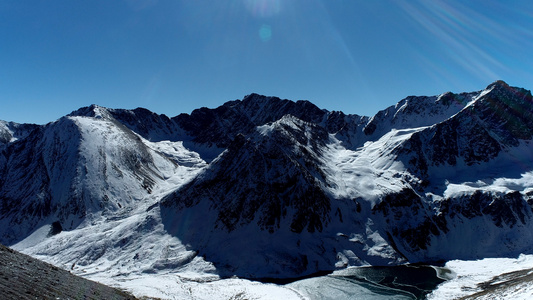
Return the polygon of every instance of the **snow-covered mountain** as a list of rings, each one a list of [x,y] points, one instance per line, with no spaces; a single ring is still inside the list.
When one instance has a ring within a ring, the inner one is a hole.
[[[171,118],[140,108],[134,110],[114,109],[91,105],[44,126],[0,122],[0,242],[53,263],[71,267],[74,272],[120,276],[172,272],[194,272],[208,276],[237,276],[249,278],[285,278],[359,265],[391,265],[409,262],[428,262],[515,255],[532,252],[533,232],[533,99],[529,91],[497,81],[480,91],[460,94],[447,93],[431,97],[409,97],[371,117],[352,115],[320,109],[308,101],[292,101],[252,94],[241,100],[230,101],[215,109],[203,108]]]
[[[232,144],[195,179],[161,200],[163,218],[170,232],[199,249],[216,263],[236,267],[231,271],[246,276],[251,276],[238,270],[264,276],[289,276],[326,269],[335,265],[382,264],[402,262],[433,262],[459,258],[466,259],[517,254],[531,251],[531,207],[528,203],[532,183],[527,180],[531,175],[532,149],[530,145],[533,104],[529,92],[509,86],[503,82],[495,82],[482,91],[456,95],[449,93],[436,97],[409,97],[369,119],[360,116],[355,123],[339,126],[333,130],[326,125],[334,113],[315,113],[306,122],[291,115],[255,128],[254,132],[234,138]],[[285,252],[273,260],[264,250],[281,249]],[[294,269],[284,265],[283,260],[289,261]],[[352,128],[351,132],[342,131],[346,127]],[[345,117],[344,123],[354,119]]]
[[[46,224],[54,224],[61,230],[73,230],[93,215],[119,216],[125,215],[144,198],[158,188],[158,184],[167,181],[178,173],[180,163],[186,165],[205,164],[196,154],[189,154],[179,142],[174,145],[155,145],[145,140],[118,121],[104,108],[94,106],[85,110],[92,110],[94,116],[88,117],[78,112],[43,126],[36,128],[24,137],[7,143],[2,151],[1,187],[2,243],[12,244],[23,239],[36,229]],[[159,151],[161,147],[165,148],[165,152]]]

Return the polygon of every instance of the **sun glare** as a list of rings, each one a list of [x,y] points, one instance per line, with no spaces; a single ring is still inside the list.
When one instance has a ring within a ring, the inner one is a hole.
[[[245,5],[247,9],[253,16],[258,17],[271,17],[276,15],[280,13],[281,9],[281,0],[243,0]]]

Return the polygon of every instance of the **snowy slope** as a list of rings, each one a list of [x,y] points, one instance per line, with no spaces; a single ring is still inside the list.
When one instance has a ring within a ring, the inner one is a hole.
[[[125,216],[144,199],[159,189],[160,185],[167,182],[170,177],[187,177],[183,168],[201,168],[205,163],[195,154],[189,154],[180,143],[157,145],[146,141],[112,118],[102,117],[72,117],[62,118],[34,131],[26,138],[8,145],[3,152],[7,165],[2,171],[2,179],[0,186],[2,200],[1,207],[4,216],[0,221],[3,225],[1,234],[3,242],[8,244],[23,239],[34,230],[46,224],[55,223],[61,229],[70,230],[98,215]],[[165,149],[165,155],[158,151]],[[180,162],[188,166],[180,167]]]
[[[516,258],[490,258],[474,261],[467,261],[455,260],[447,262],[446,267],[454,271],[453,279],[443,283],[427,297],[431,300],[444,299],[531,299],[533,296],[532,268],[533,256],[529,255],[521,255]]]

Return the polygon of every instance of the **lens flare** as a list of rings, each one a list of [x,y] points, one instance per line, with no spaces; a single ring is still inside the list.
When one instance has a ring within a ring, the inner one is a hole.
[[[260,27],[259,32],[259,36],[261,40],[261,41],[265,42],[269,41],[272,37],[272,30],[271,26],[264,24]]]
[[[424,30],[431,34],[443,47],[445,55],[466,71],[478,78],[485,80],[499,79],[500,75],[510,72],[509,67],[497,58],[504,57],[509,53],[503,53],[497,45],[506,44],[515,44],[506,30],[500,23],[465,5],[459,4],[452,5],[445,1],[418,1],[414,2],[402,2],[399,6]],[[419,45],[422,50],[424,45]]]

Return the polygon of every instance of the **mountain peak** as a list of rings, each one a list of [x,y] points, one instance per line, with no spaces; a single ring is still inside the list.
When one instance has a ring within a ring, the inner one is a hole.
[[[488,85],[487,88],[488,89],[495,88],[493,87],[500,88],[509,88],[509,86],[505,81],[501,80],[496,80],[496,81]]]
[[[83,107],[75,111],[71,112],[68,116],[81,116],[99,118],[110,118],[111,116],[107,108],[95,104],[91,104],[91,105],[87,107]]]
[[[512,110],[517,110],[516,113],[524,113],[522,110],[531,111],[530,103],[531,93],[530,91],[522,88],[510,86],[505,81],[499,80],[488,85],[486,89],[482,90],[478,95],[475,100],[479,105],[479,102],[483,103],[488,101],[494,104],[498,102],[505,106],[512,106]],[[523,106],[519,109],[517,106]]]
[[[296,117],[291,114],[287,114],[283,116],[278,120],[272,123],[275,127],[282,126],[301,126],[306,122]]]
[[[244,97],[242,101],[250,101],[263,102],[271,100],[282,100],[278,97],[272,96],[268,96],[255,93],[252,93],[245,96]]]
[[[304,121],[290,114],[286,114],[276,121],[263,125],[256,127],[256,130],[263,136],[271,136],[274,132],[278,133],[286,133],[290,132],[299,136],[304,135],[305,130],[307,122]],[[296,132],[300,132],[298,135]],[[311,125],[311,123],[308,124]]]

